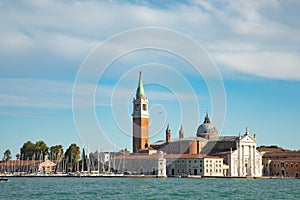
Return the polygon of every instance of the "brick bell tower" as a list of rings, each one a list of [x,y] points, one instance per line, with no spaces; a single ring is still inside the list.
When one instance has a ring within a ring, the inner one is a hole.
[[[148,123],[149,116],[148,109],[148,100],[145,94],[143,85],[142,80],[142,72],[140,72],[139,75],[139,80],[138,87],[136,92],[136,96],[133,100],[133,115],[132,113],[133,121],[133,152],[136,152],[141,149],[147,148],[149,145]]]

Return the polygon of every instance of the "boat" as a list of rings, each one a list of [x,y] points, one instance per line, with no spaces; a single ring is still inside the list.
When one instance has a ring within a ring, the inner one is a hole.
[[[7,182],[8,180],[8,178],[5,178],[1,177],[0,180],[0,182]]]

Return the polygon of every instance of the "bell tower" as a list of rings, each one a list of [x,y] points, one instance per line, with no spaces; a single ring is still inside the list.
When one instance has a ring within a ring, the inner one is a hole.
[[[145,94],[143,85],[142,80],[142,72],[140,72],[139,75],[139,80],[138,87],[137,89],[135,98],[133,100],[133,115],[132,113],[133,121],[133,152],[137,152],[138,150],[146,148],[149,146],[148,121],[149,116],[148,107],[148,100]]]
[[[170,143],[171,139],[171,131],[169,127],[169,123],[166,130],[166,143]]]
[[[181,127],[179,131],[179,139],[185,138],[184,137],[184,132],[181,124]]]

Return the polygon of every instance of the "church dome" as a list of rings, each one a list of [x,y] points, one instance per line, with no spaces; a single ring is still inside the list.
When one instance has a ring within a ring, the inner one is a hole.
[[[211,123],[207,113],[206,112],[206,116],[204,120],[203,124],[200,125],[197,130],[197,137],[201,137],[203,138],[210,139],[217,138],[218,136],[218,132],[215,126]]]

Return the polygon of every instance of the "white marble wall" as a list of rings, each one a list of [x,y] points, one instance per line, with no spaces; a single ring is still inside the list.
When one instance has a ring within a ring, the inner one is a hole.
[[[237,143],[237,150],[232,151],[232,153],[228,155],[228,162],[230,168],[229,171],[230,171],[229,176],[236,177],[247,177],[245,176],[254,177],[258,177],[262,176],[262,157],[258,151],[256,149],[256,140],[251,137],[252,136],[246,135],[238,140]]]

